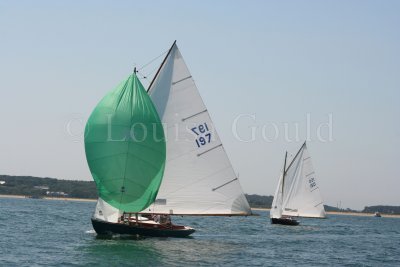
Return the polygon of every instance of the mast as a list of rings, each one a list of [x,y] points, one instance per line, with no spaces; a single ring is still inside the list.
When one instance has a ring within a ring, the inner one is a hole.
[[[160,71],[165,63],[166,59],[167,59],[176,43],[176,40],[175,40],[169,50],[167,54],[161,64],[152,80],[147,90],[148,93],[150,89],[158,75]]]
[[[283,200],[283,194],[284,190],[283,192],[284,186],[285,177],[286,171],[286,166],[287,154],[287,150],[285,153],[285,157],[283,170],[282,185],[282,202]]]

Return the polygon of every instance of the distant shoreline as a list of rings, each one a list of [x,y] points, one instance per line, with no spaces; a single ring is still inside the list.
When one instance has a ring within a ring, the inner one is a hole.
[[[78,198],[60,197],[43,197],[39,199],[54,200],[58,200],[71,201],[88,202],[95,202],[98,200],[94,199]],[[8,195],[0,194],[0,198],[16,198],[20,199],[27,198],[31,198],[30,196],[20,195]]]
[[[61,197],[44,197],[40,199],[52,200],[67,201],[88,202],[95,202],[98,200],[96,199],[77,198]],[[341,212],[330,211],[325,214],[332,215],[356,216],[373,217],[374,217],[374,213],[367,213],[345,212]],[[30,198],[30,196],[18,195],[10,195],[0,194],[0,198],[14,198],[19,199]],[[400,214],[389,214],[381,213],[382,217],[399,218],[400,218]],[[267,208],[250,208],[254,211],[268,211],[271,209]]]
[[[361,213],[351,212],[343,212],[329,211],[325,213],[329,215],[335,215],[354,216],[359,216],[370,217],[374,217],[374,213],[365,213],[359,212]],[[381,213],[382,218],[383,217],[400,218],[400,214],[389,214]],[[252,210],[259,211],[268,211],[271,209],[265,208],[251,208]]]
[[[367,213],[359,212],[361,213],[351,212],[341,212],[329,211],[331,212],[326,212],[327,214],[336,215],[340,215],[359,216],[374,217],[375,214],[373,213]],[[381,213],[382,218],[383,217],[400,218],[400,215],[398,214],[391,214]]]

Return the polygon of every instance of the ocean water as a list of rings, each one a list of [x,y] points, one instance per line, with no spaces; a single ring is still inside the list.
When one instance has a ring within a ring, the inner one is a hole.
[[[400,219],[333,215],[324,220],[312,219],[301,219],[301,226],[296,227],[273,225],[269,223],[267,212],[258,212],[261,216],[243,217],[174,217],[174,222],[195,227],[198,231],[190,238],[147,238],[139,239],[122,236],[115,236],[107,238],[99,238],[92,229],[90,218],[96,203],[86,202],[62,201],[31,199],[12,199],[0,198],[0,266],[191,266],[195,265],[208,266],[319,266],[323,265],[340,266],[400,266]]]

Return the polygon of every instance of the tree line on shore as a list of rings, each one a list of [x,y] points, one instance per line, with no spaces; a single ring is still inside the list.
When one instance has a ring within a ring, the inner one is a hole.
[[[57,197],[85,198],[90,199],[96,199],[98,196],[96,187],[94,181],[67,180],[63,180],[52,178],[44,178],[28,176],[18,176],[0,175],[0,194],[9,195],[24,195],[30,197],[39,198],[48,196]],[[252,208],[271,208],[273,196],[263,196],[255,194],[246,194],[246,197],[249,203]],[[372,213],[377,212],[389,214],[400,214],[400,206],[395,206],[379,205],[377,206],[366,206],[361,212]],[[325,205],[325,211],[350,212],[360,212],[349,209],[340,209],[329,205]]]

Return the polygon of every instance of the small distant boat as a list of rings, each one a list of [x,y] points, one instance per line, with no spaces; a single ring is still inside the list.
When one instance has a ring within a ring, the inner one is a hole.
[[[289,225],[294,226],[299,225],[299,221],[294,218],[295,217],[287,216],[284,215],[279,218],[271,218],[271,224],[276,224]]]
[[[295,225],[299,225],[298,217],[321,218],[325,218],[325,212],[321,195],[320,194],[319,189],[316,183],[316,179],[311,160],[305,142],[295,156],[287,168],[286,169],[287,153],[286,151],[283,170],[278,183],[270,212],[271,224]]]
[[[380,212],[375,212],[374,217],[381,217],[381,216]]]

